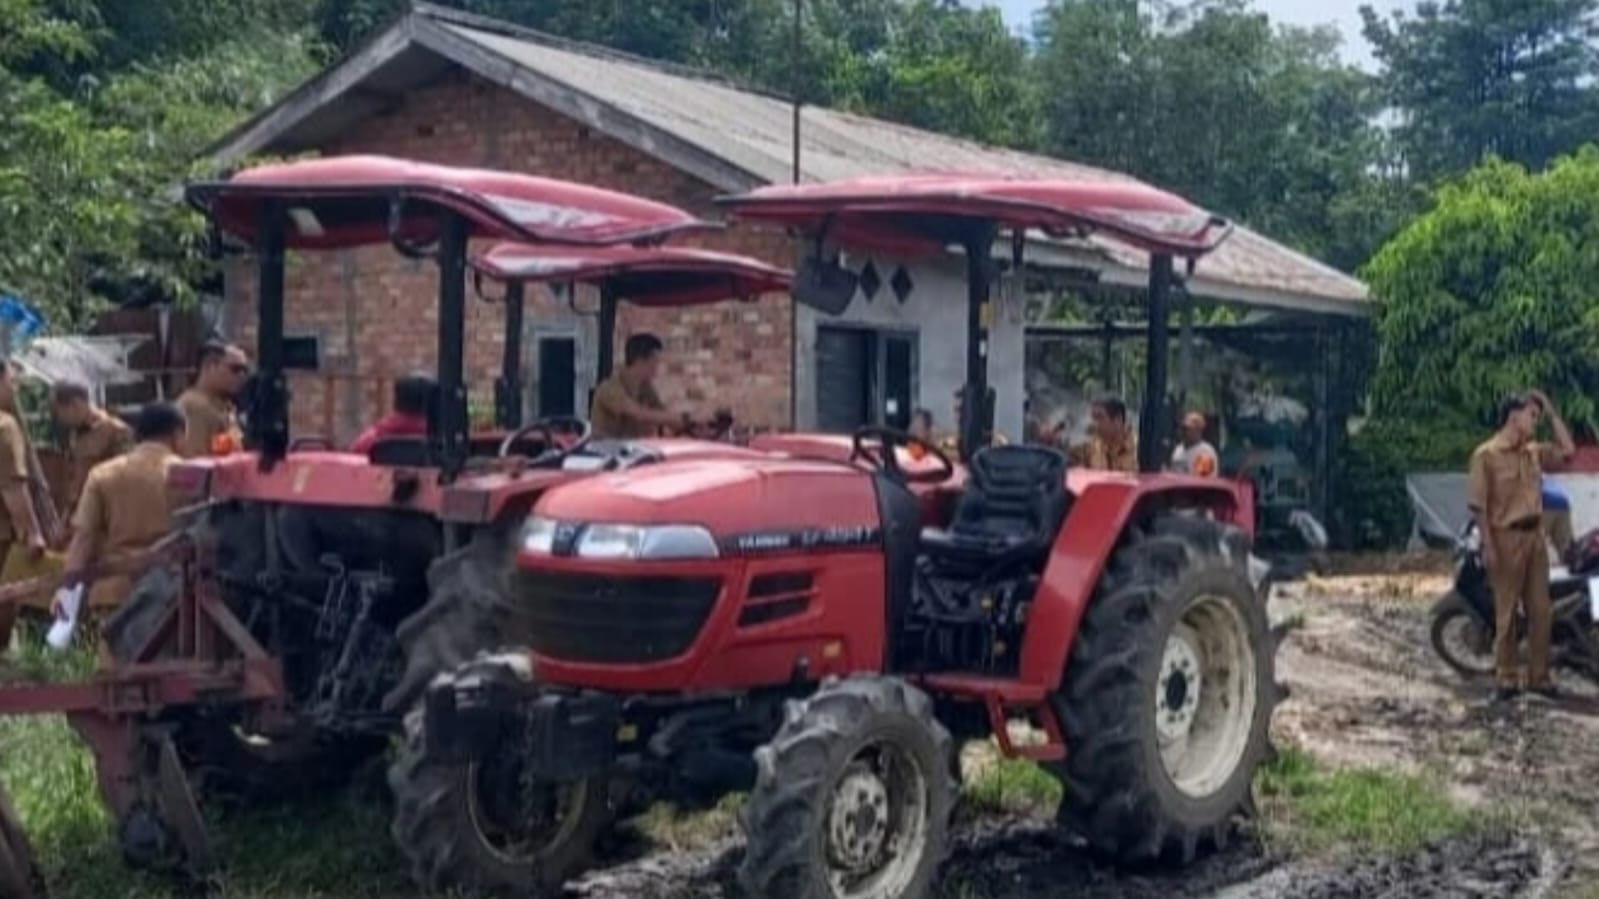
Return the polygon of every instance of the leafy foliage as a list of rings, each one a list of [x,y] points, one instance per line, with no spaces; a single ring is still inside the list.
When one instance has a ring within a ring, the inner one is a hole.
[[[1475,165],[1487,154],[1537,167],[1591,139],[1599,122],[1599,98],[1592,83],[1599,72],[1599,56],[1593,44],[1599,0],[1429,0],[1418,5],[1413,16],[1397,11],[1384,20],[1369,7],[1362,8],[1364,31],[1385,71],[1383,82],[1386,99],[1401,116],[1396,133],[1406,163],[1413,174],[1428,182],[1455,175]]]

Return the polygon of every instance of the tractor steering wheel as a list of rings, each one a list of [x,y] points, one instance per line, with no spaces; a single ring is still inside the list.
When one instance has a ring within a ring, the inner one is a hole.
[[[536,463],[548,463],[562,458],[585,447],[592,437],[592,429],[588,422],[572,416],[554,416],[539,419],[512,432],[502,441],[497,456],[502,459],[510,457],[515,446],[527,437],[537,434],[542,435],[546,449],[532,461]],[[579,436],[571,445],[563,448],[558,445],[555,436],[557,432],[564,433],[575,433]]]
[[[955,465],[944,452],[937,447],[917,440],[905,432],[887,427],[867,426],[854,431],[850,461],[865,460],[893,480],[902,483],[943,483],[954,476]],[[940,464],[938,469],[909,473],[900,465],[895,449],[919,444]]]

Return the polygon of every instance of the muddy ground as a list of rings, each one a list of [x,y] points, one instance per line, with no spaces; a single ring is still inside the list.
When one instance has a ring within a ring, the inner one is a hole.
[[[1272,601],[1272,618],[1296,623],[1278,655],[1279,678],[1293,691],[1273,722],[1278,744],[1298,746],[1323,764],[1397,769],[1436,778],[1457,798],[1499,822],[1484,835],[1465,836],[1398,857],[1359,857],[1337,852],[1312,859],[1294,858],[1249,838],[1184,870],[1118,871],[1100,862],[1042,821],[986,819],[962,826],[940,882],[937,899],[1270,899],[1446,899],[1533,899],[1593,895],[1586,885],[1599,882],[1599,694],[1581,682],[1564,684],[1577,697],[1557,707],[1541,700],[1491,707],[1484,685],[1464,683],[1436,659],[1427,643],[1427,608],[1448,583],[1435,576],[1406,574],[1308,581],[1279,587]],[[715,899],[733,894],[728,885],[739,851],[730,831],[703,844],[650,852],[643,846],[621,847],[615,864],[568,886],[568,896],[589,899]]]

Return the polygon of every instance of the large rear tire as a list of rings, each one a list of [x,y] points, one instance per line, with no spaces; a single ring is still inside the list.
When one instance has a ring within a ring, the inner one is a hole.
[[[944,853],[957,788],[950,771],[951,737],[934,717],[930,698],[904,682],[890,678],[862,677],[827,684],[806,701],[790,703],[785,722],[774,739],[756,752],[758,779],[739,818],[748,843],[738,877],[747,896],[766,899],[910,899],[927,895]]]
[[[1435,651],[1445,663],[1463,677],[1470,679],[1491,677],[1495,672],[1494,639],[1492,628],[1481,621],[1462,596],[1451,591],[1436,603],[1431,611],[1430,641]]]
[[[1070,749],[1066,762],[1053,767],[1066,785],[1059,820],[1098,850],[1122,862],[1173,856],[1189,862],[1202,845],[1225,846],[1236,816],[1250,809],[1254,774],[1270,753],[1268,725],[1281,692],[1274,680],[1275,637],[1269,631],[1264,604],[1252,589],[1247,572],[1247,537],[1207,519],[1174,516],[1157,518],[1148,529],[1133,529],[1107,567],[1079,629],[1062,688],[1052,699]]]
[[[449,762],[430,755],[424,739],[424,708],[417,708],[406,717],[406,740],[388,776],[396,807],[390,834],[410,862],[414,879],[427,890],[454,890],[520,897],[549,894],[588,863],[595,840],[611,818],[608,780],[602,776],[566,785],[526,785],[518,756],[512,746],[490,758],[464,763]],[[533,680],[525,655],[480,658],[443,677],[526,685]]]
[[[509,532],[484,530],[467,545],[438,559],[428,571],[430,598],[426,605],[401,623],[395,632],[406,662],[400,681],[384,697],[383,708],[392,714],[411,709],[432,680],[441,673],[452,672],[484,653],[499,648],[512,614],[504,586],[511,553]]]

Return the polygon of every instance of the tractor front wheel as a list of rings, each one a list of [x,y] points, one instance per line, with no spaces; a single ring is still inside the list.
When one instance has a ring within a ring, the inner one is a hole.
[[[1239,552],[1234,530],[1203,519],[1176,517],[1155,520],[1148,529],[1131,531],[1106,571],[1080,627],[1061,691],[1053,699],[1070,753],[1056,770],[1065,784],[1060,820],[1097,849],[1126,862],[1172,855],[1189,862],[1201,844],[1224,846],[1235,816],[1251,807],[1253,776],[1270,752],[1268,725],[1280,692],[1274,680],[1275,641],[1268,627],[1265,609],[1247,577],[1247,552]]]
[[[790,703],[785,722],[774,739],[756,752],[758,779],[740,818],[748,843],[738,880],[748,896],[766,899],[896,899],[926,895],[943,856],[956,789],[950,770],[951,737],[933,716],[932,703],[923,692],[895,679],[862,677],[827,684],[806,701]]]
[[[424,709],[419,708],[407,715],[405,744],[391,768],[388,778],[396,805],[391,834],[411,863],[415,880],[429,890],[463,889],[469,892],[521,897],[549,894],[588,863],[593,843],[611,819],[609,782],[602,776],[565,784],[538,783],[529,777],[516,746],[503,746],[490,757],[464,762],[444,761],[429,754],[424,735]],[[525,685],[533,680],[525,656],[482,657],[443,677]]]

